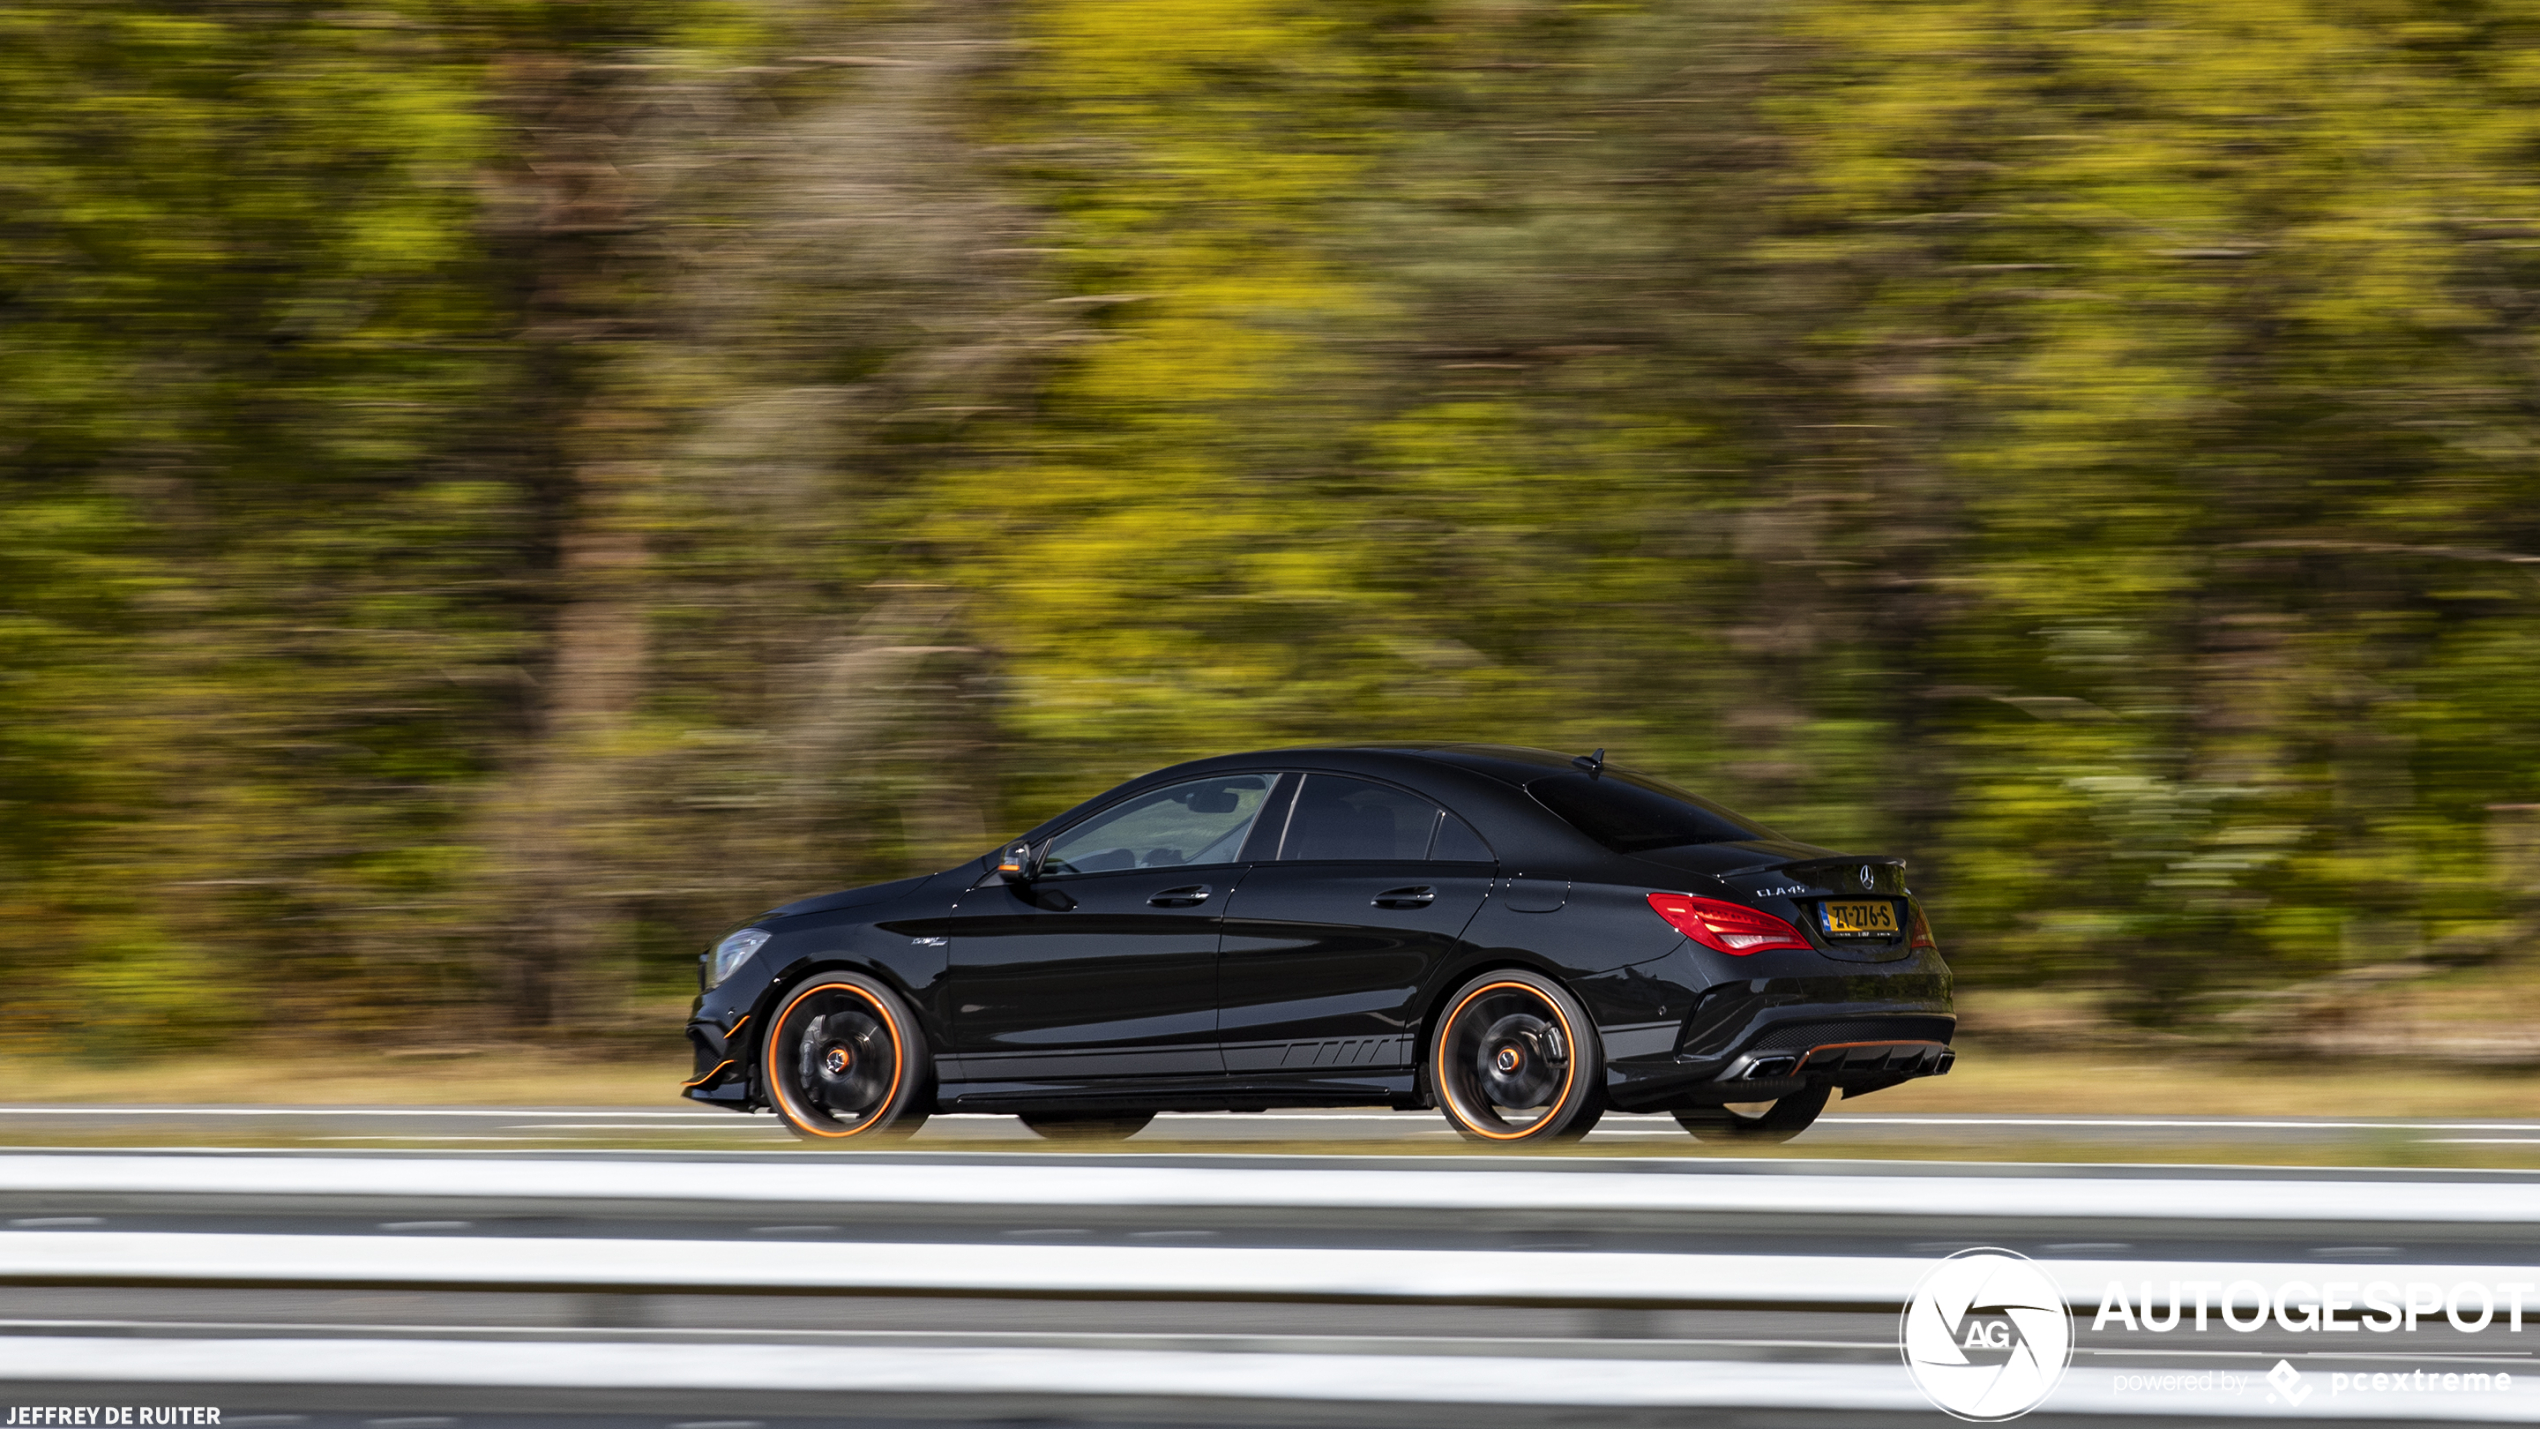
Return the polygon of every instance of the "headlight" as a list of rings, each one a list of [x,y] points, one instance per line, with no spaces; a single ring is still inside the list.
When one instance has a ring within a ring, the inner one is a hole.
[[[750,928],[733,933],[718,943],[707,958],[705,985],[709,989],[723,982],[769,940],[773,935],[765,930]]]

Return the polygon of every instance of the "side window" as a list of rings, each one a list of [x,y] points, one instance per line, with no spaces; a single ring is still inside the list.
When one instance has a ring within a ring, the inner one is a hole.
[[[1422,798],[1363,780],[1320,773],[1306,776],[1294,805],[1279,856],[1282,861],[1418,861],[1426,859],[1443,811]]]
[[[1476,831],[1462,819],[1450,812],[1445,814],[1430,856],[1431,861],[1452,862],[1492,862],[1495,856]]]
[[[1045,875],[1060,875],[1233,862],[1272,787],[1274,775],[1223,775],[1169,786],[1120,804],[1055,837],[1044,864]]]

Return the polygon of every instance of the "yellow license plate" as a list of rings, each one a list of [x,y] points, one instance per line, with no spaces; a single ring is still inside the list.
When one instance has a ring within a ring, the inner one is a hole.
[[[1884,900],[1830,901],[1821,905],[1821,927],[1830,936],[1894,936],[1900,931],[1894,903]]]

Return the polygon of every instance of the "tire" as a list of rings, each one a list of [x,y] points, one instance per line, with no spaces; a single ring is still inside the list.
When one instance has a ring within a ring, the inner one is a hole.
[[[1595,1125],[1605,1110],[1601,1040],[1579,1002],[1555,981],[1529,971],[1507,970],[1478,976],[1450,997],[1431,1040],[1427,1069],[1440,1108],[1453,1129],[1470,1141],[1507,1146],[1529,1146],[1576,1141]]]
[[[772,1107],[796,1135],[814,1142],[868,1144],[905,1139],[923,1125],[931,1100],[932,1066],[921,1031],[903,1002],[885,985],[861,974],[838,972],[816,976],[782,996],[760,1049],[760,1071]]]
[[[1126,1140],[1146,1128],[1154,1118],[1154,1112],[1133,1113],[1034,1113],[1018,1115],[1022,1124],[1042,1138],[1062,1142],[1097,1142]]]
[[[1673,1113],[1682,1126],[1699,1140],[1764,1144],[1786,1142],[1811,1126],[1830,1098],[1831,1088],[1815,1087],[1779,1098],[1758,1111],[1729,1107],[1683,1109]]]

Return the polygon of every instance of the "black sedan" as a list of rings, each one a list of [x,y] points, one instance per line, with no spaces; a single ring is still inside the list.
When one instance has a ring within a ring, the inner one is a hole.
[[[1585,757],[1505,746],[1394,744],[1294,749],[1210,758],[1145,775],[1057,816],[1001,850],[942,873],[807,899],[757,917],[707,953],[689,1031],[697,1061],[688,1097],[738,1110],[771,1107],[805,1138],[856,1143],[905,1136],[934,1111],[1013,1113],[1045,1137],[1102,1138],[1132,1135],[1158,1112],[1329,1106],[1435,1107],[1467,1139],[1524,1146],[1584,1136],[1606,1109],[1671,1112],[1698,1137],[1782,1139],[1808,1126],[1837,1088],[1853,1097],[1950,1069],[1951,980],[1898,858],[1837,853],[1790,840],[1684,789]]]

